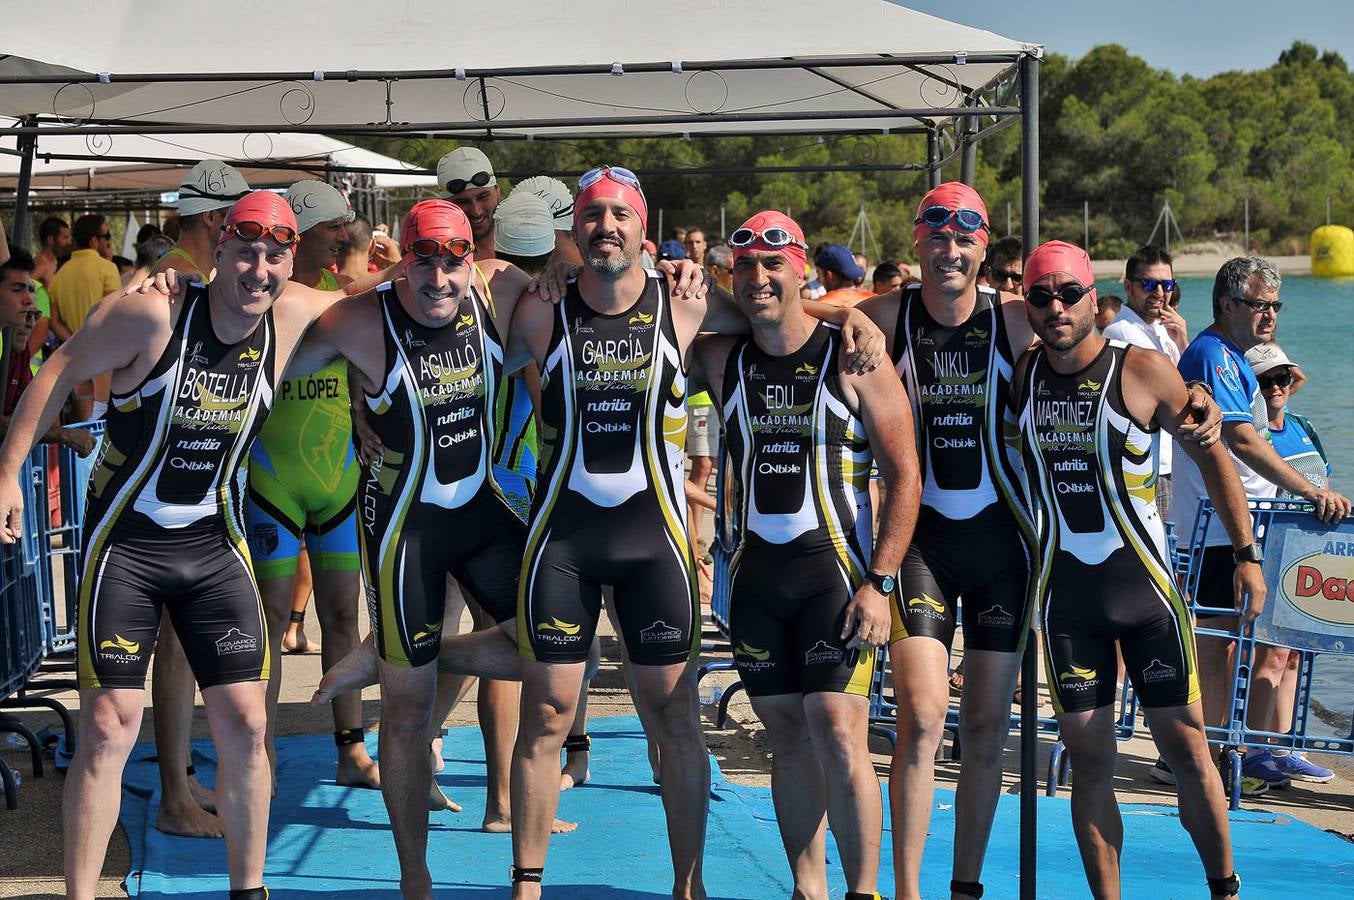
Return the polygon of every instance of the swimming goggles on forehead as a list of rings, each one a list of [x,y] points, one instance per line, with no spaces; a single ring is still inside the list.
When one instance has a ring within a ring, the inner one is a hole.
[[[405,249],[420,258],[425,259],[431,258],[443,253],[447,254],[458,260],[463,260],[473,251],[474,245],[470,240],[463,238],[451,238],[444,241],[439,241],[433,238],[421,238],[410,242]]]
[[[961,207],[954,209],[941,205],[936,205],[925,208],[913,224],[923,224],[933,229],[941,229],[953,222],[957,229],[970,234],[989,227],[981,212]]]
[[[445,183],[445,187],[449,194],[454,195],[461,193],[469,187],[485,187],[493,177],[493,173],[486,171],[481,171],[474,174],[468,179],[452,179]]]
[[[1084,287],[1080,284],[1070,283],[1060,288],[1056,291],[1044,286],[1037,286],[1028,289],[1024,296],[1025,301],[1036,308],[1047,308],[1056,297],[1065,307],[1072,306],[1080,302],[1093,288]]]
[[[628,168],[607,165],[594,168],[583,174],[580,178],[578,184],[578,192],[582,192],[601,181],[605,177],[609,177],[637,190],[643,195],[642,188],[638,176]]]
[[[771,227],[759,231],[746,227],[740,227],[731,234],[728,239],[730,246],[742,248],[756,243],[759,239],[770,248],[777,249],[788,246],[793,246],[807,250],[807,245],[793,236],[788,230],[780,227]]]
[[[229,234],[243,241],[252,242],[260,239],[265,236],[270,237],[282,246],[290,246],[296,243],[298,236],[296,230],[288,226],[280,224],[266,225],[252,221],[241,221],[226,225],[224,230]]]

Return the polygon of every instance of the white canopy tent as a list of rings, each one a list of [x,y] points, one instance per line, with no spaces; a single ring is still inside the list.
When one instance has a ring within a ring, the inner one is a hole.
[[[0,43],[0,114],[21,118],[19,156],[27,171],[39,134],[113,138],[104,155],[117,157],[128,135],[292,133],[406,135],[474,140],[794,133],[924,133],[928,139],[925,166],[937,183],[942,166],[958,159],[964,181],[972,178],[975,142],[994,130],[1018,123],[1022,130],[1023,239],[1027,250],[1038,240],[1038,64],[1043,47],[922,14],[885,0],[682,0],[503,0],[477,9],[433,0],[408,0],[376,5],[346,0],[315,6],[245,0],[205,7],[175,0],[53,0],[26,7]],[[1022,897],[1034,897],[1035,692],[1027,690],[1022,711]],[[19,218],[31,178],[22,170],[16,182]],[[1025,679],[1035,684],[1034,656],[1026,652]]]

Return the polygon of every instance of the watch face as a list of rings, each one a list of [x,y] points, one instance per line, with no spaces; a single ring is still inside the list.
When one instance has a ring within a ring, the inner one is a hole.
[[[896,586],[896,579],[892,576],[886,575],[878,579],[877,585],[881,592],[885,594],[892,593]]]

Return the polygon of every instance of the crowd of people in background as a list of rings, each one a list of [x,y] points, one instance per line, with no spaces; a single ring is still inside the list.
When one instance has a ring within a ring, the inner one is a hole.
[[[916,897],[937,753],[952,692],[960,695],[963,745],[952,896],[978,898],[1023,643],[1032,617],[1041,622],[1054,704],[1076,768],[1074,816],[1088,877],[1098,896],[1113,893],[1123,837],[1114,806],[1105,717],[1127,678],[1150,713],[1161,753],[1151,777],[1174,786],[1215,898],[1238,893],[1217,778],[1202,733],[1230,715],[1232,641],[1195,637],[1165,557],[1165,523],[1188,536],[1200,498],[1211,496],[1220,511],[1208,536],[1198,603],[1217,612],[1199,624],[1226,629],[1257,614],[1257,548],[1239,497],[1302,496],[1330,523],[1349,515],[1313,422],[1288,407],[1306,376],[1276,340],[1282,278],[1266,260],[1230,259],[1215,276],[1212,323],[1190,336],[1170,253],[1147,245],[1126,261],[1120,294],[1098,294],[1087,254],[1058,241],[1035,248],[993,234],[982,199],[967,185],[943,184],[921,200],[915,225],[917,262],[871,261],[841,243],[810,244],[790,217],[766,210],[720,240],[700,223],[646,241],[648,211],[636,176],[620,166],[592,170],[572,189],[541,175],[504,192],[485,153],[462,146],[438,163],[444,198],[419,202],[397,230],[362,218],[334,186],[306,179],[280,195],[254,191],[231,165],[206,159],[183,177],[177,214],[136,234],[136,259],[115,257],[105,215],[40,221],[35,252],[10,244],[0,268],[0,323],[8,327],[5,425],[48,359],[62,372],[38,383],[57,419],[23,408],[35,438],[92,453],[96,440],[76,423],[124,415],[134,363],[75,366],[61,346],[101,347],[143,283],[168,277],[174,316],[267,292],[294,366],[268,390],[272,414],[247,444],[248,488],[238,499],[270,655],[321,651],[326,675],[316,699],[333,704],[337,782],[385,792],[407,896],[427,896],[427,809],[460,808],[434,782],[439,727],[477,675],[490,790],[482,827],[514,832],[514,896],[538,891],[550,836],[577,826],[554,818],[558,794],[590,778],[586,696],[597,653],[592,634],[603,602],[616,624],[669,821],[676,895],[699,896],[708,774],[690,678],[700,620],[689,621],[684,571],[701,602],[713,593],[712,476],[727,441],[745,530],[733,581],[734,659],[771,738],[778,816],[798,892],[824,895],[823,822],[834,830],[853,898],[875,897],[881,809],[868,759],[862,690],[878,647],[889,647],[900,712],[889,796],[898,897]],[[232,896],[256,899],[262,867],[260,808],[197,783],[188,748],[196,678],[210,689],[194,639],[151,626],[153,712],[162,783],[157,827],[169,833],[231,840]],[[1297,653],[1264,647],[1251,671],[1252,727],[1292,728]],[[586,333],[645,343],[655,385],[682,411],[684,429],[641,400],[638,425],[621,415],[636,401],[610,392],[639,356],[600,360]],[[468,558],[419,543],[417,578],[396,577],[357,519],[388,515],[389,542],[477,531],[484,540]],[[1245,795],[1334,775],[1301,753],[1276,748],[1244,755]],[[1086,552],[1109,525],[1084,526],[1065,494],[1093,494],[1139,526],[1137,557]],[[99,826],[67,823],[67,868],[74,897],[86,895],[113,824],[94,813]],[[425,383],[399,360],[494,363],[477,392],[444,391],[450,373]],[[1070,611],[1059,586],[1082,577],[1128,609],[1149,595],[1161,600],[1128,625],[1094,602]],[[90,728],[71,783],[104,797],[113,774],[88,760],[127,737]],[[757,367],[817,403],[810,425],[750,384]],[[382,684],[381,767],[367,754],[358,688]],[[278,663],[267,696],[210,701],[273,733]],[[794,475],[799,463],[750,463],[760,453],[798,454],[827,474],[816,498]],[[425,452],[423,492],[408,509],[384,507]],[[610,566],[610,553],[651,559],[643,580]],[[1070,397],[1109,409],[1097,422],[1067,419]],[[594,527],[590,543],[575,542],[561,509]],[[233,784],[248,792],[276,763],[269,738],[265,766]],[[358,601],[366,594],[376,636],[358,635]],[[198,361],[180,325],[167,349]],[[469,464],[456,454],[468,434],[482,450]],[[258,353],[248,329],[228,352]],[[1123,448],[1137,438],[1152,446],[1141,461]],[[587,421],[576,451],[557,442]],[[313,601],[323,640],[303,628]],[[516,563],[535,553],[519,595]],[[537,434],[556,451],[542,457],[538,494]],[[868,366],[847,356],[878,341]],[[1021,430],[1024,456],[1000,437]],[[470,419],[483,434],[444,430]],[[95,664],[81,686],[103,689]],[[1033,554],[1049,565],[1036,584]],[[455,633],[468,605],[472,630]],[[1233,592],[1251,586],[1249,609]]]

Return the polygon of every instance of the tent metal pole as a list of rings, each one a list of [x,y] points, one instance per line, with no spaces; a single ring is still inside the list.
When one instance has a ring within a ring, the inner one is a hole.
[[[1026,638],[1022,669],[1020,832],[1020,900],[1035,900],[1037,869],[1037,715],[1038,675],[1036,661],[1036,637],[1032,629]],[[1039,151],[1038,144],[1039,122],[1039,59],[1028,53],[1020,62],[1020,98],[1022,110],[1022,241],[1026,256],[1039,244]]]
[[[974,137],[977,121],[970,119],[963,119],[959,124],[959,132],[961,143],[961,171],[960,180],[967,185],[973,186],[976,169],[977,143]]]
[[[15,212],[9,239],[20,245],[29,245],[27,233],[29,215],[28,206],[28,198],[31,186],[34,152],[37,140],[35,135],[30,133],[19,136],[17,143],[21,158],[20,167],[15,196]],[[26,124],[31,124],[32,120],[30,116],[22,121]]]
[[[933,130],[927,133],[928,188],[933,189],[941,183],[941,169],[939,137],[938,132]]]

